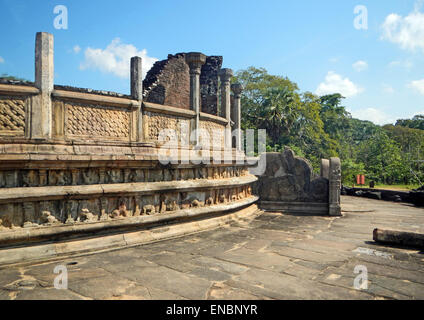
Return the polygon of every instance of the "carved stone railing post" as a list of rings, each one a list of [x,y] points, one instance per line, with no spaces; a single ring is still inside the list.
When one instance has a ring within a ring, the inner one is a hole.
[[[190,109],[196,112],[196,117],[192,122],[191,131],[195,130],[196,134],[193,138],[191,134],[191,143],[197,146],[199,143],[200,116],[200,79],[201,69],[202,65],[206,63],[206,57],[203,53],[191,52],[186,55],[186,61],[189,66],[190,70]]]
[[[329,179],[330,167],[330,161],[327,159],[321,159],[321,165],[320,172],[320,176],[324,178]]]
[[[36,34],[35,57],[35,86],[40,90],[40,94],[32,98],[31,119],[31,138],[36,139],[49,139],[52,135],[52,105],[51,96],[54,86],[54,42],[53,35],[45,32],[39,32]]]
[[[236,146],[237,150],[241,151],[242,149],[241,123],[241,94],[244,88],[241,84],[237,83],[237,84],[230,85],[234,95],[234,103],[232,113],[232,119],[234,123],[234,134],[236,138]]]
[[[228,122],[226,126],[225,133],[225,148],[230,150],[232,145],[231,140],[231,94],[230,85],[231,87],[230,80],[233,75],[233,71],[230,69],[224,68],[226,69],[221,69],[219,74],[221,82],[221,111],[225,114],[221,115],[226,118]]]
[[[329,185],[329,216],[340,216],[341,214],[340,196],[341,192],[341,163],[339,158],[331,158],[330,161]]]
[[[142,107],[143,93],[142,70],[142,58],[137,56],[131,58],[131,95],[133,99],[139,101],[138,106],[133,110],[132,123],[133,123],[131,136],[133,141],[140,142],[144,140],[143,129],[143,120]]]

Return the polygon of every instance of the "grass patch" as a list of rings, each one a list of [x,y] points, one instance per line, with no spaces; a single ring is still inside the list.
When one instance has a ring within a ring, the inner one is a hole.
[[[376,184],[374,189],[390,190],[401,191],[410,191],[414,189],[416,189],[420,187],[420,185],[416,184],[410,185],[398,184],[394,185],[380,184]],[[355,184],[354,187],[357,188],[369,188],[369,185],[363,185],[365,186]]]

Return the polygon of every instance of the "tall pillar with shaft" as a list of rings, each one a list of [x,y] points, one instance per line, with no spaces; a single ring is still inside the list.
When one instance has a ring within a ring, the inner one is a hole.
[[[35,58],[35,86],[40,90],[40,94],[32,98],[31,119],[31,131],[30,136],[34,139],[49,139],[52,135],[52,107],[51,96],[54,86],[54,39],[52,34],[41,32],[36,33]]]
[[[131,95],[133,99],[139,101],[135,107],[134,105],[133,116],[133,128],[132,141],[142,142],[144,140],[143,131],[143,120],[142,107],[143,93],[142,70],[142,58],[137,56],[131,58],[131,70],[130,74],[131,82]]]
[[[199,143],[200,116],[200,79],[201,69],[202,65],[206,63],[206,57],[203,53],[192,52],[187,54],[185,58],[188,65],[190,69],[190,109],[196,112],[196,118],[192,121],[191,130],[195,132],[195,136],[191,135],[191,143],[197,146]]]
[[[231,85],[231,90],[233,91],[234,97],[234,103],[232,108],[232,112],[231,116],[234,123],[235,134],[236,142],[236,146],[237,150],[241,151],[242,149],[241,123],[241,94],[243,90],[244,89],[242,84],[237,83]]]
[[[231,118],[231,94],[230,85],[231,87],[230,81],[233,75],[233,70],[225,68],[220,70],[219,74],[221,83],[221,112],[223,112],[223,117],[225,117],[228,122],[226,126],[225,133],[225,149],[231,149]]]

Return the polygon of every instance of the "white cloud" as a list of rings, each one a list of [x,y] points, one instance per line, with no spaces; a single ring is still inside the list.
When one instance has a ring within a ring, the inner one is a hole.
[[[0,63],[4,63],[5,61],[0,55]]]
[[[399,45],[403,49],[412,50],[420,49],[424,51],[424,13],[419,11],[422,3],[422,1],[418,1],[415,6],[414,11],[404,17],[394,13],[387,16],[382,26],[382,34],[381,38],[383,39]]]
[[[408,117],[406,118],[408,119],[412,119],[414,116],[419,115],[424,115],[424,109],[423,111],[415,112]]]
[[[368,63],[365,61],[360,60],[356,62],[352,65],[354,69],[358,72],[364,71],[368,69]]]
[[[81,47],[79,45],[75,45],[73,48],[73,52],[77,54],[81,51]]]
[[[352,117],[357,119],[370,121],[376,124],[381,125],[392,123],[394,123],[395,119],[388,115],[384,112],[375,108],[365,108],[367,109],[363,109],[355,111],[351,111]]]
[[[413,67],[413,63],[411,61],[407,60],[401,61],[398,60],[390,62],[388,66],[391,68],[398,67],[402,67],[407,69],[411,69]]]
[[[328,94],[338,93],[342,94],[346,98],[355,96],[364,90],[358,86],[351,81],[347,78],[344,78],[336,73],[332,71],[327,74],[324,82],[320,83],[315,93],[320,96]]]
[[[424,79],[420,80],[418,80],[410,82],[407,86],[416,90],[423,95],[424,95]]]
[[[80,66],[80,70],[91,69],[97,69],[106,73],[111,73],[121,78],[129,78],[130,72],[130,61],[131,57],[138,56],[142,58],[143,78],[146,73],[158,59],[148,56],[146,48],[140,51],[132,44],[123,44],[119,38],[115,38],[105,49],[87,48],[85,51],[85,60]]]
[[[395,91],[393,87],[387,84],[382,84],[382,89],[384,93],[393,94]]]

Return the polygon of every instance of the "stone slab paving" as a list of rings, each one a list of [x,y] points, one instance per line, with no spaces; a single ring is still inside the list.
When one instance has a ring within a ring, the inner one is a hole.
[[[317,217],[266,212],[249,223],[238,223],[219,229],[138,247],[22,267],[10,267],[0,270],[0,299],[230,299],[239,300],[262,299],[424,299],[424,252],[417,250],[376,245],[372,240],[373,228],[394,229],[424,233],[424,209],[402,204],[342,196],[343,217]],[[54,288],[54,268],[58,265],[68,265],[68,290],[58,290]],[[353,288],[355,276],[354,270],[360,264],[368,269],[368,289],[359,291]]]

